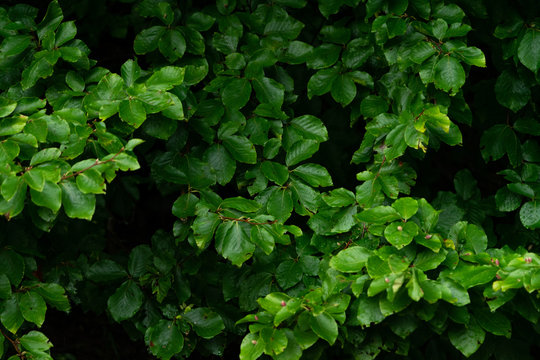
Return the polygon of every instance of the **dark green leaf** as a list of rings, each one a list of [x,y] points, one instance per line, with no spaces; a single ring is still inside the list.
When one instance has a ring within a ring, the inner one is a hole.
[[[220,315],[214,312],[207,308],[198,308],[188,312],[184,316],[185,319],[192,324],[194,329],[198,336],[206,339],[210,339],[214,337],[220,333],[225,327],[224,323]]]
[[[25,293],[20,297],[19,302],[20,310],[22,315],[24,319],[35,324],[40,328],[45,319],[45,315],[47,308],[46,304],[41,295],[34,291],[30,290]]]
[[[144,296],[138,285],[133,280],[128,280],[122,284],[108,300],[107,303],[108,308],[114,320],[118,322],[128,319],[134,316],[137,311],[139,310],[142,305]]]
[[[159,320],[159,322],[146,330],[145,336],[145,340],[149,347],[151,353],[159,358],[168,360],[175,354],[179,353],[182,349],[184,345],[184,339],[180,330],[174,322],[163,320]]]

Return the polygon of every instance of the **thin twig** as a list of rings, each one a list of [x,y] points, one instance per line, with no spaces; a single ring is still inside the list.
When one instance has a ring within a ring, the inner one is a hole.
[[[253,219],[247,218],[246,219],[242,218],[226,217],[228,216],[219,215],[222,220],[239,221],[247,223],[253,225],[271,225],[276,223],[278,221],[276,220],[270,221],[259,223],[260,222],[255,222]]]
[[[0,333],[11,343],[17,353],[17,356],[21,359],[26,359],[25,355],[23,353],[20,349],[19,346],[19,342],[18,340],[14,340],[7,336],[7,334],[1,329],[0,328]]]
[[[114,161],[115,158],[125,150],[123,146],[113,157],[107,160],[101,161],[97,159],[94,163],[87,167],[81,170],[75,172],[71,174],[65,174],[61,177],[61,181],[69,178],[74,177],[96,166],[104,164],[110,162]]]

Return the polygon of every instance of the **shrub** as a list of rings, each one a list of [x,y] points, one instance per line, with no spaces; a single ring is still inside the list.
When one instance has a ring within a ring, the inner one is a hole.
[[[104,314],[159,359],[222,356],[256,359],[265,355],[274,359],[381,358],[447,359],[471,356],[476,359],[532,359],[537,346],[540,278],[539,236],[540,208],[535,192],[540,191],[540,125],[537,112],[540,59],[539,6],[535,1],[393,0],[218,0],[214,2],[143,0],[61,2],[53,0],[46,9],[13,3],[0,8],[0,215],[0,358],[51,359],[51,344],[42,328],[49,308],[69,312],[72,306],[90,314]],[[71,356],[53,351],[56,359]]]

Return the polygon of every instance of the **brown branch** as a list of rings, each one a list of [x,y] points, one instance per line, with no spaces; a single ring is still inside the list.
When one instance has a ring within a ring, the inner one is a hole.
[[[81,170],[75,172],[71,174],[65,174],[61,177],[61,181],[65,180],[69,178],[74,177],[96,166],[100,165],[114,161],[115,158],[125,150],[123,146],[114,156],[107,160],[101,161],[97,159],[94,163],[87,167]]]
[[[259,223],[260,222],[255,222],[253,219],[247,218],[246,219],[242,218],[226,217],[228,216],[219,215],[222,220],[237,221],[243,222],[247,223],[251,225],[271,225],[276,223],[278,221],[276,220],[270,221]]]
[[[24,354],[19,347],[19,341],[18,339],[14,340],[7,336],[5,332],[1,329],[0,328],[0,333],[11,343],[17,353],[17,356],[21,359],[26,359],[25,355]]]

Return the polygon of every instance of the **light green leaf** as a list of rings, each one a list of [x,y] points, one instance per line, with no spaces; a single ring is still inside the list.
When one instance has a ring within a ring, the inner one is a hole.
[[[400,214],[396,211],[394,207],[388,206],[377,206],[363,211],[355,216],[359,221],[367,223],[374,223],[376,224],[389,222],[400,219]]]
[[[417,234],[419,229],[417,224],[413,222],[400,223],[398,222],[393,222],[386,227],[384,231],[384,235],[387,240],[394,246],[399,249],[409,244]]]
[[[221,204],[220,208],[229,208],[234,209],[245,212],[256,212],[261,208],[261,204],[253,200],[246,199],[242,197],[233,197],[225,199]]]
[[[240,360],[255,360],[263,354],[265,347],[264,341],[260,340],[256,334],[248,333],[242,341],[240,349],[240,354],[239,356]]]
[[[184,79],[185,69],[180,67],[172,66],[166,66],[161,68],[157,71],[153,73],[151,77],[145,83],[148,89],[155,90],[160,90],[160,91],[172,89],[174,86],[182,84]]]
[[[355,246],[347,248],[341,251],[330,260],[330,266],[338,271],[347,273],[352,272],[360,272],[365,266],[369,257],[372,255],[371,251],[363,247],[359,246]]]
[[[333,345],[337,337],[338,333],[338,329],[337,324],[335,320],[332,316],[325,312],[318,315],[312,315],[310,318],[310,326],[314,333],[315,333],[321,338],[327,341],[331,345]]]
[[[401,198],[395,201],[391,206],[400,214],[403,219],[407,220],[417,213],[419,206],[417,200],[409,197],[404,197],[406,198]]]
[[[34,352],[41,352],[46,351],[53,346],[48,339],[43,333],[33,330],[19,338],[19,340],[23,348],[29,351]]]
[[[22,315],[24,319],[35,324],[39,327],[44,323],[47,307],[43,297],[36,292],[32,290],[25,292],[20,298],[19,301],[20,310]]]
[[[44,184],[43,191],[37,191],[31,188],[30,191],[32,202],[39,206],[42,206],[48,208],[56,213],[60,209],[62,201],[62,191],[60,187],[56,184],[52,182],[47,180]]]

